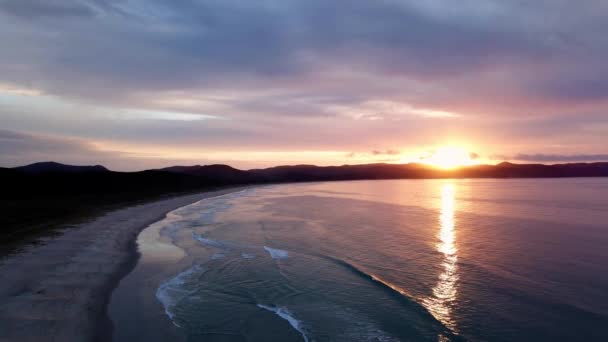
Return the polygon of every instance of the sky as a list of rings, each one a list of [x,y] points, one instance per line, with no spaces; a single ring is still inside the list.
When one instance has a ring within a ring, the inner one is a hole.
[[[0,11],[0,166],[8,167],[49,160],[74,164],[102,164],[114,170],[136,170],[174,165],[225,163],[243,169],[289,164],[337,165],[382,162],[400,163],[420,161],[447,147],[467,152],[472,160],[490,164],[503,161],[552,163],[608,160],[608,1],[450,0],[407,1],[403,0],[241,0],[1,0]]]

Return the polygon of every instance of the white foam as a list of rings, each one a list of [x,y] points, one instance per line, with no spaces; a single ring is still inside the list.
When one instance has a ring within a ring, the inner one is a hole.
[[[221,253],[217,252],[219,253],[214,253],[211,257],[212,261],[213,260],[221,259],[225,257],[225,254],[223,253]]]
[[[256,257],[256,255],[251,253],[243,253],[245,252],[241,253],[241,257],[245,259],[252,259]]]
[[[174,324],[179,327],[179,325],[174,322],[174,314],[172,310],[177,303],[194,292],[183,288],[188,278],[197,273],[204,271],[203,267],[200,265],[196,265],[180,273],[176,276],[162,283],[156,291],[156,297],[161,303],[165,309],[165,312]]]
[[[291,326],[301,334],[305,342],[308,342],[308,338],[304,332],[302,327],[302,323],[298,320],[285,308],[276,307],[272,307],[260,304],[257,304],[257,306],[263,309],[273,312],[282,318],[288,321]]]
[[[202,236],[193,232],[192,234],[193,238],[205,245],[218,248],[226,248],[225,244],[220,241],[215,240],[211,239],[205,238]]]
[[[265,246],[264,247],[264,248],[270,255],[273,259],[283,259],[288,257],[289,252],[284,250],[272,248]]]

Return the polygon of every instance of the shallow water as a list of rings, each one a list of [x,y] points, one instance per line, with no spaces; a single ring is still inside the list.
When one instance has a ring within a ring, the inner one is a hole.
[[[328,341],[489,340],[493,341],[608,340],[608,179],[579,179],[467,180],[401,180],[312,183],[261,187],[201,201],[179,209],[140,233],[138,244],[142,255],[134,271],[123,280],[111,299],[110,313],[115,325],[115,341],[172,339],[216,341]]]

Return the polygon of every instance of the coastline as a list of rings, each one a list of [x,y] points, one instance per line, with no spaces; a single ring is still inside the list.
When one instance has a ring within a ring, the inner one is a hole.
[[[0,274],[13,281],[0,284],[0,300],[4,303],[0,309],[0,341],[106,341],[111,335],[111,323],[107,313],[107,307],[111,294],[122,278],[130,272],[135,265],[139,256],[136,243],[137,235],[149,225],[162,219],[168,212],[203,199],[241,190],[244,186],[180,196],[128,207],[106,213],[88,222],[80,224],[40,246],[32,246],[15,255],[10,256],[0,261]]]

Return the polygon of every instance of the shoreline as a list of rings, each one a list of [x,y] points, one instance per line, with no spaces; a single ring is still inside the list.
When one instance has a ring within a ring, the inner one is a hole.
[[[49,240],[43,245],[31,246],[16,254],[0,260],[0,273],[11,281],[0,285],[0,300],[4,303],[0,309],[0,341],[108,341],[112,334],[112,325],[108,312],[108,304],[113,291],[124,277],[134,268],[139,257],[136,241],[140,232],[151,224],[164,218],[168,212],[203,199],[241,190],[248,187],[241,186],[180,196],[122,208],[101,215],[88,222],[82,223]]]

